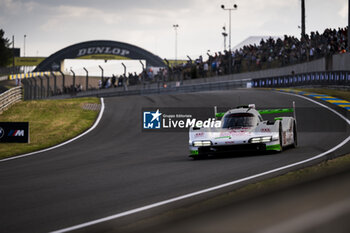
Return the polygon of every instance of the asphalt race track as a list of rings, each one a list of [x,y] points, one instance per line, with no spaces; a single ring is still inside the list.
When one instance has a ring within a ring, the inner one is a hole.
[[[340,117],[328,110],[300,97],[269,91],[240,89],[222,92],[207,92],[171,95],[137,96],[105,98],[106,109],[100,123],[92,132],[65,146],[46,152],[27,157],[0,163],[0,232],[47,232],[66,228],[193,192],[256,174],[307,159],[333,148],[349,136],[349,127]],[[238,155],[227,157],[216,157],[204,160],[194,161],[188,157],[188,134],[176,132],[172,133],[147,133],[141,131],[141,107],[194,107],[233,106],[255,103],[257,107],[261,106],[273,108],[287,107],[291,106],[292,101],[296,101],[299,133],[299,148],[289,149],[283,152],[263,155]],[[350,146],[348,142],[344,147],[326,156],[331,157],[350,151]],[[234,189],[253,180],[222,189],[222,192]],[[316,163],[321,159],[309,162]],[[166,205],[161,208],[172,208]],[[212,192],[204,195],[211,196]],[[127,221],[128,215],[123,219]]]

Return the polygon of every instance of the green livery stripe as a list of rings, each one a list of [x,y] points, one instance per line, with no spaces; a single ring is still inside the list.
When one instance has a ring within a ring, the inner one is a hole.
[[[261,114],[269,114],[284,113],[289,113],[293,112],[293,108],[288,108],[284,109],[273,109],[259,110],[257,111]]]
[[[230,139],[232,137],[230,136],[224,136],[220,137],[216,137],[215,139],[222,139],[226,138]]]
[[[198,150],[192,150],[190,151],[191,155],[198,155]]]
[[[275,121],[284,119],[281,117],[277,117],[273,119],[275,120]]]
[[[281,150],[281,148],[280,144],[275,144],[277,145],[268,145],[266,146],[266,150],[277,150],[277,151]]]
[[[223,117],[225,113],[216,113],[215,117],[219,118]]]
[[[293,108],[288,108],[284,109],[270,109],[260,110],[256,110],[261,114],[268,114],[285,113],[289,113],[294,112]],[[216,113],[215,117],[219,118],[223,117],[225,113],[221,113],[223,112],[219,113]]]

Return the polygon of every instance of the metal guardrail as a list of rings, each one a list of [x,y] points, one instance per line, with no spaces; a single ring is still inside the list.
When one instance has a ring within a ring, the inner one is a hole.
[[[27,100],[33,99],[52,98],[56,99],[63,98],[86,97],[92,96],[103,97],[115,96],[138,95],[159,94],[182,93],[215,90],[223,90],[242,87],[282,87],[305,86],[311,85],[318,86],[331,86],[335,87],[340,86],[346,87],[350,86],[350,71],[330,71],[328,72],[317,72],[283,76],[259,78],[260,79],[248,79],[210,82],[206,83],[187,84],[179,86],[169,86],[175,84],[174,83],[161,81],[157,83],[137,86],[111,88],[105,89],[98,89],[78,92],[74,92],[66,94],[55,91],[56,87],[56,81],[52,92],[49,82],[50,77],[46,76],[46,80],[40,78],[40,80],[32,79],[25,79],[21,82],[24,84],[24,99]],[[44,81],[48,83],[45,91]],[[62,88],[64,88],[64,82],[62,82]],[[168,84],[170,85],[165,87],[164,84]]]
[[[166,88],[164,87],[149,89],[130,90],[126,91],[109,91],[108,89],[104,90],[91,91],[85,92],[81,92],[77,94],[77,97],[85,97],[89,96],[108,97],[116,96],[137,95],[161,94],[181,93],[196,92],[202,91],[221,90],[228,90],[233,88],[246,87],[247,83],[250,83],[251,81],[249,78],[244,80],[240,80],[226,81],[211,83],[204,83],[200,84],[186,85],[176,87],[168,87]]]
[[[316,72],[300,74],[284,76],[254,79],[252,81],[252,87],[282,87],[305,86],[311,85],[324,86],[350,86],[350,71],[329,71],[327,72]]]
[[[22,87],[19,86],[19,87],[12,88],[9,90],[1,94],[0,95],[0,113],[1,113],[7,109],[12,105],[22,100]]]
[[[56,99],[62,98],[83,97],[89,97],[93,96],[100,97],[126,96],[131,95],[138,95],[161,94],[183,93],[204,91],[219,90],[229,90],[235,88],[245,88],[247,85],[247,83],[251,84],[251,79],[247,79],[243,80],[237,80],[225,81],[209,83],[205,83],[189,85],[178,86],[168,87],[151,88],[147,89],[127,90],[111,88],[109,89],[93,90],[80,92],[73,95],[69,95],[53,96],[49,98]]]

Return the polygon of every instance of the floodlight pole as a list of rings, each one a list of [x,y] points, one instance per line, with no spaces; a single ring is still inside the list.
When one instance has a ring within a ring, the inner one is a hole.
[[[350,52],[350,0],[348,0],[348,52]]]
[[[237,6],[238,7],[235,3],[233,6],[233,8],[226,8],[225,5],[221,5],[221,8],[224,10],[228,10],[229,12],[229,54],[230,52],[229,61],[229,73],[233,72],[232,71],[232,62],[231,45],[231,14],[232,10],[237,10]]]
[[[301,37],[304,38],[305,36],[305,0],[301,0],[301,28],[302,32],[301,33]]]
[[[23,57],[25,57],[25,50],[26,46],[25,48],[26,44],[26,36],[28,35],[24,35],[24,44],[23,53]]]
[[[13,57],[12,64],[12,76],[15,72],[15,59],[14,48],[15,40],[14,42],[15,38],[13,34],[12,39],[12,59]]]
[[[225,5],[221,5],[221,8],[224,10],[228,10],[229,12],[229,51],[231,51],[231,14],[232,10],[237,10],[237,6],[238,7],[235,3],[233,6],[233,8],[226,8]]]
[[[173,27],[175,31],[175,65],[177,65],[177,31],[179,27],[179,26],[180,25],[177,24],[173,25]]]
[[[26,36],[27,36],[25,33],[24,38],[24,42],[23,53],[23,57],[25,57],[26,41]],[[26,73],[26,66],[24,66],[24,73]]]

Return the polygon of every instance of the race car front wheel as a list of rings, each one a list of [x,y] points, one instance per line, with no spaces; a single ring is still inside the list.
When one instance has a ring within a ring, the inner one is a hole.
[[[190,156],[194,159],[192,160],[197,160],[204,159],[208,158],[208,154],[196,154],[198,155]]]

